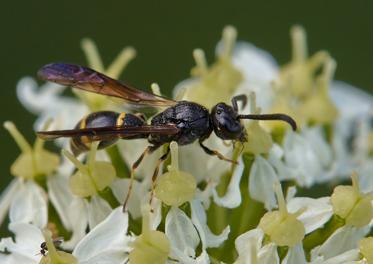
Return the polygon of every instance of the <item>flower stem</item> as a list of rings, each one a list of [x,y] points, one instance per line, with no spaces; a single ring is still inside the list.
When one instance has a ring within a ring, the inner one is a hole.
[[[308,259],[310,259],[310,253],[313,248],[324,243],[327,239],[329,237],[334,233],[334,231],[341,227],[345,224],[345,221],[341,218],[335,215],[334,215],[328,223],[326,223],[324,227],[316,230],[305,237],[303,241],[303,246]]]
[[[117,145],[115,145],[111,147],[106,149],[106,151],[112,163],[116,170],[117,177],[122,178],[129,178],[129,174],[130,172],[126,163],[125,163],[123,158],[119,150]]]

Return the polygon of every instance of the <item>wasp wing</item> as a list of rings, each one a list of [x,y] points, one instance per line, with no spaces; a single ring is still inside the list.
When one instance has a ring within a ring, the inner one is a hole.
[[[181,130],[175,126],[176,125],[163,125],[159,126],[149,125],[136,126],[106,127],[86,128],[82,129],[62,130],[48,131],[40,131],[36,134],[41,138],[45,140],[51,140],[62,137],[85,137],[91,141],[99,141],[107,139],[119,138],[123,139],[138,135],[143,135],[145,139],[148,135],[175,135]]]
[[[91,92],[109,96],[117,97],[123,99],[128,102],[138,105],[150,106],[167,107],[174,105],[177,103],[176,101],[160,96],[137,89],[113,79],[103,74],[86,67],[72,64],[60,63],[53,63],[44,66],[38,71],[38,75],[41,79],[58,83],[59,84],[69,86]]]

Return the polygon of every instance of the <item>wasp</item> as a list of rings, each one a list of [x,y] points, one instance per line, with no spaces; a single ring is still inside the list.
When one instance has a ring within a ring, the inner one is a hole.
[[[278,120],[287,122],[296,131],[296,122],[288,115],[279,113],[271,114],[238,114],[238,102],[245,106],[247,99],[246,95],[239,95],[232,98],[231,105],[221,102],[216,104],[210,111],[198,103],[187,101],[177,101],[137,89],[84,66],[62,63],[53,63],[44,66],[38,71],[38,75],[41,79],[99,94],[120,98],[129,103],[140,106],[165,107],[166,109],[152,117],[149,124],[145,119],[143,114],[133,114],[124,112],[120,113],[109,111],[94,112],[79,121],[75,128],[71,130],[41,131],[37,132],[38,136],[47,140],[63,137],[71,137],[71,150],[77,155],[90,149],[90,144],[94,141],[99,141],[98,149],[105,148],[112,145],[119,139],[147,139],[150,144],[133,164],[131,168],[131,183],[134,178],[134,172],[145,156],[152,153],[165,144],[175,141],[180,145],[190,144],[198,140],[200,147],[209,155],[213,155],[222,160],[234,163],[236,162],[224,156],[220,153],[207,147],[203,142],[214,132],[220,139],[243,142],[247,142],[247,134],[241,120],[245,119],[264,120]],[[161,163],[166,160],[171,149],[167,147],[166,151],[159,159],[152,178],[153,190]],[[124,204],[126,204],[132,188],[131,184]]]

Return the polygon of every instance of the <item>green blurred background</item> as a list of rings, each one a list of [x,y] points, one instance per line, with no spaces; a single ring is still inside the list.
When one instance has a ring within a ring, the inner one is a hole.
[[[310,52],[326,48],[338,62],[336,78],[373,92],[373,1],[228,1],[151,1],[48,1],[44,0],[30,1],[2,1],[0,21],[1,33],[0,49],[1,101],[0,121],[13,120],[30,141],[34,140],[32,127],[35,117],[26,111],[18,101],[15,92],[16,82],[25,75],[34,76],[39,67],[50,62],[61,61],[85,64],[86,62],[80,47],[80,40],[84,37],[92,37],[96,42],[107,65],[125,45],[133,45],[138,53],[137,58],[129,65],[122,78],[138,87],[148,87],[153,82],[158,82],[163,92],[169,93],[175,84],[189,76],[190,69],[193,65],[192,50],[197,47],[204,48],[210,63],[213,59],[215,46],[221,35],[222,28],[229,23],[238,29],[238,39],[249,41],[273,54],[280,64],[286,63],[290,57],[289,27],[297,22],[307,29]],[[0,191],[10,180],[9,167],[20,152],[5,130],[0,128],[1,155],[0,164]]]

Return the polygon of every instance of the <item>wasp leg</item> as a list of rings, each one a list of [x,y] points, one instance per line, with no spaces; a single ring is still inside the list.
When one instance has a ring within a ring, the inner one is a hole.
[[[150,198],[149,203],[151,207],[152,199],[153,201],[154,192],[156,185],[156,181],[157,179],[160,166],[167,158],[170,152],[170,146],[168,146],[166,152],[161,156],[157,162],[157,165],[154,171],[152,178],[152,184]]]
[[[199,143],[203,150],[209,155],[217,156],[219,159],[224,160],[230,162],[234,164],[238,164],[238,162],[225,157],[225,156],[218,152],[219,151],[209,149],[209,148],[204,145],[203,146],[203,141],[200,140]]]
[[[127,211],[126,210],[126,206],[131,194],[132,190],[135,173],[135,171],[146,155],[149,154],[153,153],[154,151],[160,147],[160,145],[154,145],[152,146],[148,146],[140,156],[133,164],[131,168],[130,179],[129,187],[128,188],[128,192],[125,199],[123,206],[123,212]]]
[[[246,106],[248,99],[246,95],[244,94],[239,94],[241,95],[234,96],[231,101],[232,105],[233,108],[235,112],[238,112],[238,106],[237,102],[240,101],[242,104],[242,108],[244,108]]]

